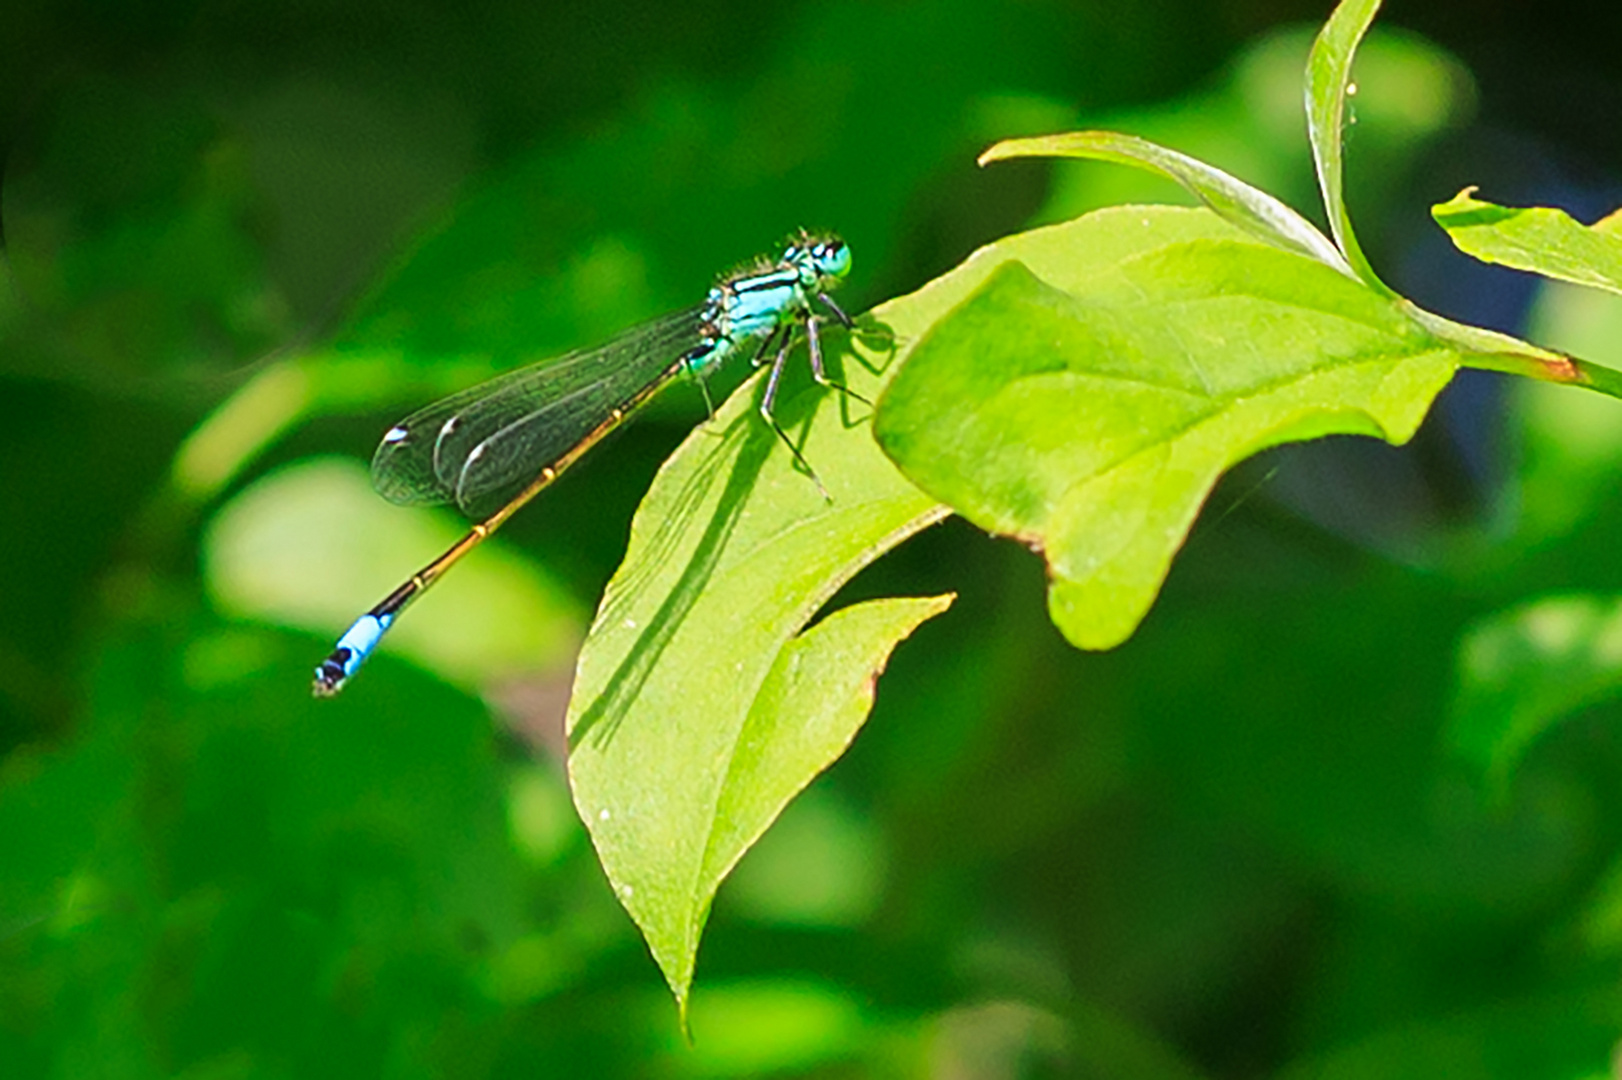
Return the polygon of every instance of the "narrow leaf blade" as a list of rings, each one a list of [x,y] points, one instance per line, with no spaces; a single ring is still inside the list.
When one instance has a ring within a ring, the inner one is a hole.
[[[1141,138],[1109,131],[1086,131],[1050,136],[1006,140],[996,144],[980,155],[980,164],[1013,158],[1037,156],[1086,158],[1129,165],[1155,172],[1177,182],[1225,220],[1259,240],[1317,260],[1350,277],[1357,277],[1338,249],[1315,226],[1282,201],[1209,164]]]
[[[1344,200],[1344,143],[1346,106],[1353,91],[1352,66],[1356,51],[1379,9],[1381,0],[1342,0],[1315,40],[1308,60],[1306,100],[1309,139],[1331,229],[1337,244],[1364,283],[1390,295],[1394,295],[1378,278],[1357,241]]]

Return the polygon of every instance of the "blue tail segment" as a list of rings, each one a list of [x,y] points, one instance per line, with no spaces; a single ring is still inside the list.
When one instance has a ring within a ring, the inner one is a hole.
[[[849,274],[852,254],[840,238],[802,234],[774,261],[763,260],[718,280],[702,305],[634,327],[604,344],[519,369],[429,405],[388,430],[371,464],[374,487],[389,500],[401,504],[453,503],[480,523],[351,626],[315,672],[314,695],[336,695],[366,660],[401,612],[449,569],[677,376],[717,367],[750,342],[760,341],[753,360],[758,366],[776,349],[759,411],[827,500],[831,497],[797,447],[772,416],[779,380],[797,331],[804,331],[815,381],[852,393],[826,379],[818,330],[819,304],[848,329],[852,321],[827,294]]]
[[[314,693],[318,696],[330,696],[337,693],[348,679],[354,674],[370,655],[394,620],[394,615],[390,613],[379,614],[369,613],[357,620],[341,638],[332,653],[315,671]]]

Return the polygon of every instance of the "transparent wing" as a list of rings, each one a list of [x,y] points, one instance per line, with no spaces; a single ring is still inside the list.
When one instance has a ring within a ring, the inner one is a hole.
[[[692,308],[637,326],[601,345],[565,354],[503,375],[440,400],[410,415],[388,432],[373,457],[371,475],[375,490],[396,504],[452,503],[477,518],[518,490],[583,439],[622,404],[660,377],[683,352],[702,341],[702,308]]]

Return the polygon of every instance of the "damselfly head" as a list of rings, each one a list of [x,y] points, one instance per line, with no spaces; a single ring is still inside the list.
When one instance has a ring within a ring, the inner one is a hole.
[[[810,248],[810,256],[820,276],[827,278],[842,279],[848,275],[851,267],[851,256],[849,247],[838,237],[829,237],[816,241]]]
[[[781,264],[793,267],[807,288],[826,289],[832,287],[848,275],[851,264],[850,250],[843,240],[833,235],[819,235],[802,232],[797,240],[786,248],[781,259]]]

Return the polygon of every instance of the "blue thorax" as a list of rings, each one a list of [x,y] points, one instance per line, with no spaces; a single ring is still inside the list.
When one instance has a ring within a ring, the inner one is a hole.
[[[704,341],[685,356],[689,371],[700,372],[723,363],[740,344],[765,336],[781,327],[786,319],[802,317],[811,310],[813,300],[838,284],[849,272],[851,264],[850,248],[840,239],[807,237],[789,246],[772,267],[741,270],[718,282],[709,292],[703,312]]]

